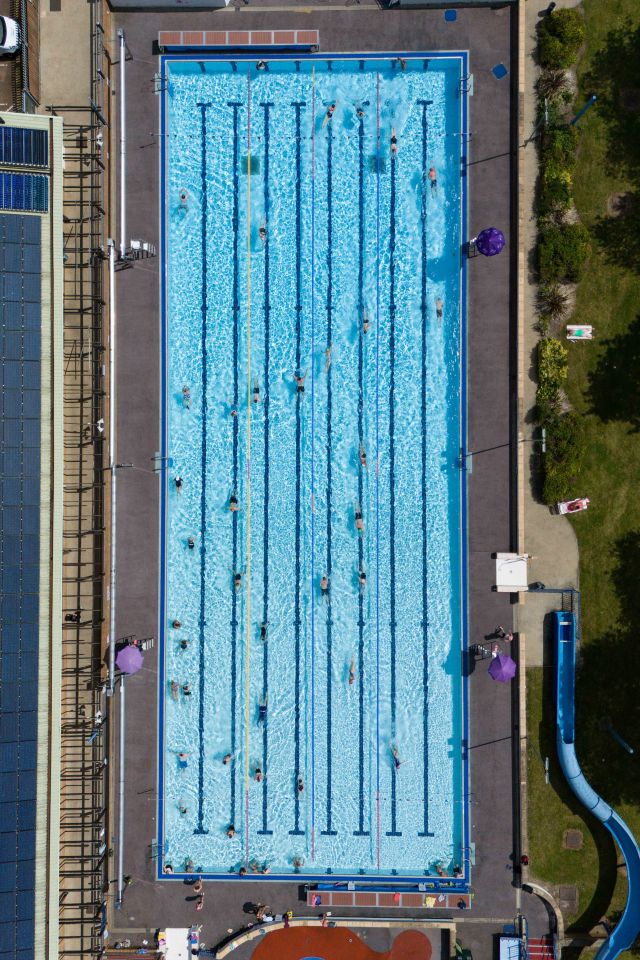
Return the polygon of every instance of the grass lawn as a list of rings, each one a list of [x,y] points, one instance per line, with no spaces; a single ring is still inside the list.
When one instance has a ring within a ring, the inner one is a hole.
[[[574,323],[593,324],[597,340],[570,345],[568,396],[573,408],[584,416],[588,452],[577,495],[591,498],[590,511],[572,519],[579,540],[582,601],[582,644],[577,685],[577,752],[586,774],[597,791],[617,809],[640,838],[640,776],[637,759],[629,757],[601,727],[603,717],[638,750],[640,723],[638,653],[640,638],[640,524],[640,128],[640,5],[637,0],[584,0],[588,47],[578,66],[580,106],[592,92],[600,99],[580,123],[581,137],[573,188],[579,215],[593,234],[593,254],[578,289]],[[623,908],[627,885],[616,869],[616,852],[605,830],[583,814],[565,785],[555,758],[555,722],[552,691],[543,681],[543,669],[528,671],[530,839],[531,866],[541,881],[576,884],[581,897],[577,917],[568,918],[575,929],[588,930],[603,915]],[[563,830],[576,825],[584,832],[584,848],[577,853],[562,848]],[[552,759],[551,785],[545,785],[540,754]],[[611,217],[611,198],[620,197],[622,213]]]

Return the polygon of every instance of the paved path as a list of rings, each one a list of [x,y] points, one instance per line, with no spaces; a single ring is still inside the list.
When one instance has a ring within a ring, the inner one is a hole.
[[[551,587],[579,587],[579,563],[577,539],[570,520],[551,513],[548,507],[537,500],[535,492],[538,484],[539,445],[526,442],[525,447],[525,482],[524,523],[525,549],[532,557],[529,570],[529,582],[540,581]],[[533,436],[535,422],[535,374],[536,348],[539,338],[536,323],[537,278],[535,272],[535,250],[537,238],[536,216],[534,206],[535,189],[538,172],[538,154],[536,143],[532,141],[523,146],[525,158],[525,208],[528,212],[522,233],[527,273],[525,289],[525,329],[524,346],[525,360],[524,423],[521,428],[525,437]],[[527,666],[534,666],[543,664],[543,626],[545,614],[557,608],[558,595],[529,593],[521,597],[522,602],[514,609],[516,629],[526,636]],[[538,0],[529,0],[526,4],[526,82],[524,106],[525,143],[532,134],[536,121],[536,103],[535,84],[539,71],[534,58],[537,25],[547,4]],[[574,0],[559,0],[558,7],[576,6]]]

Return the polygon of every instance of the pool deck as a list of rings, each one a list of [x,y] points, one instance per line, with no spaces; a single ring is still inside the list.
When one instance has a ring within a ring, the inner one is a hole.
[[[470,103],[469,226],[471,236],[489,224],[503,228],[508,246],[500,257],[469,260],[468,448],[476,452],[469,481],[469,569],[470,641],[481,641],[499,622],[509,629],[512,614],[508,595],[493,593],[494,551],[509,550],[515,543],[510,451],[515,384],[515,258],[509,239],[513,220],[511,167],[513,135],[511,110],[515,16],[510,9],[459,9],[456,23],[445,22],[442,10],[381,11],[369,6],[266,10],[254,5],[237,10],[194,12],[117,13],[114,22],[124,28],[133,60],[127,63],[128,189],[128,235],[158,244],[158,102],[152,81],[157,68],[151,48],[159,30],[320,29],[321,52],[342,51],[469,49],[475,91]],[[158,484],[150,461],[159,449],[159,335],[158,260],[148,260],[118,274],[118,462],[131,462],[141,469],[120,471],[118,486],[118,635],[157,636],[158,570]],[[247,904],[258,901],[303,915],[311,914],[297,883],[207,883],[205,909],[196,915],[189,888],[179,882],[155,883],[151,844],[156,836],[156,750],[157,646],[147,654],[144,669],[127,683],[127,774],[124,872],[135,881],[126,891],[123,910],[111,919],[112,940],[160,926],[203,922],[203,938],[210,946],[248,922]],[[477,856],[472,878],[475,900],[471,911],[455,916],[464,945],[473,947],[476,960],[493,956],[492,936],[517,913],[518,892],[514,884],[513,735],[517,707],[515,685],[496,684],[487,676],[486,663],[477,665],[469,679],[471,747],[471,833]],[[546,912],[539,900],[522,892],[522,906],[534,937],[547,931]],[[510,70],[509,77],[497,81],[490,69],[503,62]],[[343,916],[375,915],[377,911],[340,909]],[[411,916],[414,910],[385,911],[398,919]]]

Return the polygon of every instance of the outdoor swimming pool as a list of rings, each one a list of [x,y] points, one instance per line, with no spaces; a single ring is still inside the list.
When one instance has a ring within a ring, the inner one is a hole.
[[[460,669],[466,619],[465,490],[459,458],[465,431],[465,293],[461,249],[465,204],[460,167],[465,148],[464,54],[395,58],[275,59],[259,70],[255,60],[164,59],[163,252],[163,456],[162,547],[159,798],[159,837],[164,862],[178,875],[190,860],[198,873],[224,875],[268,868],[271,875],[424,876],[466,865],[465,691]]]

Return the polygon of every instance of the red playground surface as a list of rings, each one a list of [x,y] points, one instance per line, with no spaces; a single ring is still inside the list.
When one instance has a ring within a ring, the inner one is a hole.
[[[418,931],[407,930],[400,933],[395,939],[389,952],[379,952],[372,949],[353,931],[343,928],[298,927],[271,932],[261,940],[252,956],[252,960],[431,960],[432,948],[430,941],[424,934]]]

